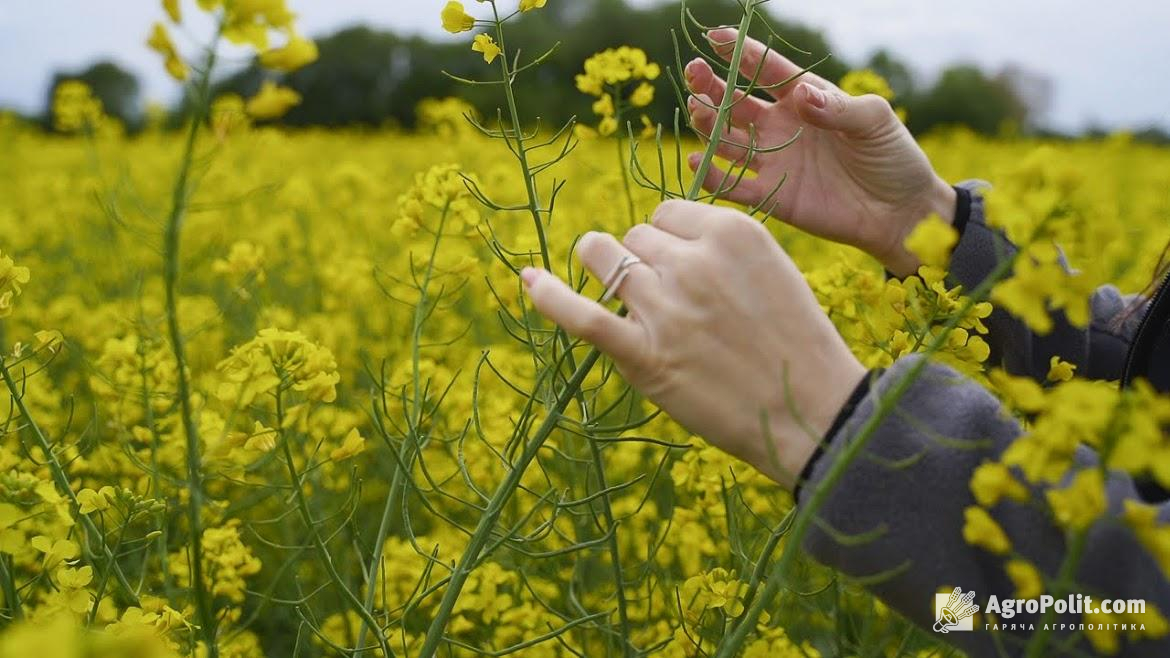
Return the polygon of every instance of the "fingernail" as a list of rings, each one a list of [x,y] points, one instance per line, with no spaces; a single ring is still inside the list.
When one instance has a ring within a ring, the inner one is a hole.
[[[730,40],[731,30],[727,28],[718,28],[706,32],[705,37],[710,41],[726,42]]]
[[[809,84],[805,84],[806,93],[809,104],[818,109],[825,109],[827,103],[827,99],[824,93],[819,89]]]
[[[526,287],[527,288],[531,288],[534,284],[541,272],[535,268],[527,267],[522,269],[520,276]]]

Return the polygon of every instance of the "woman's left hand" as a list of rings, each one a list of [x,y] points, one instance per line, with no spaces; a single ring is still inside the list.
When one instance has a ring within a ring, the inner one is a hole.
[[[634,226],[620,243],[610,234],[590,232],[581,238],[576,249],[580,260],[595,276],[605,277],[628,255],[642,260],[630,268],[617,293],[630,312],[622,318],[542,269],[527,268],[521,273],[530,297],[537,310],[575,336],[594,344],[612,359],[627,381],[690,431],[750,464],[789,489],[865,371],[827,318],[795,264],[758,222],[736,210],[684,201],[667,201],[659,206],[650,223]]]

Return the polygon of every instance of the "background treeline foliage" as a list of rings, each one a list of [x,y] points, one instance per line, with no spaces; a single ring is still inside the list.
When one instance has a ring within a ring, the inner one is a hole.
[[[474,104],[485,117],[493,116],[499,103],[495,87],[467,87],[443,75],[442,71],[473,79],[484,76],[484,63],[469,54],[467,40],[435,42],[356,25],[329,35],[316,35],[321,55],[317,62],[278,81],[302,94],[303,102],[279,121],[292,126],[391,125],[413,128],[415,107],[422,98],[459,95]],[[962,124],[984,134],[995,134],[1007,126],[1040,133],[1052,86],[1043,78],[1012,67],[992,76],[971,65],[956,65],[941,72],[930,85],[922,85],[909,65],[887,49],[876,52],[868,61],[848,62],[839,58],[822,32],[797,24],[774,19],[777,32],[810,55],[775,45],[798,63],[808,65],[830,56],[814,70],[834,82],[851,69],[870,67],[886,77],[897,94],[897,104],[907,110],[910,130],[922,134],[939,125]],[[628,44],[643,48],[654,61],[673,66],[675,55],[671,28],[678,32],[680,17],[677,2],[644,9],[631,8],[622,0],[576,0],[551,3],[542,11],[527,13],[514,23],[509,39],[514,43],[560,45],[547,63],[517,81],[517,91],[525,100],[528,116],[538,116],[547,125],[560,124],[573,115],[592,122],[589,98],[566,86],[590,55],[605,48]],[[108,62],[101,62],[81,72],[55,74],[47,99],[63,79],[80,78],[92,87],[110,114],[119,118],[133,131],[143,123],[138,83],[133,75]],[[733,0],[689,0],[688,5],[698,19],[710,25],[736,22],[740,9]],[[246,97],[255,94],[266,74],[254,64],[218,82],[215,93],[234,92]],[[666,76],[659,80],[655,103],[646,110],[651,118],[669,125],[677,99]],[[174,112],[176,122],[183,115],[184,102]],[[529,59],[541,53],[531,52],[521,54]],[[690,51],[681,41],[684,58]]]

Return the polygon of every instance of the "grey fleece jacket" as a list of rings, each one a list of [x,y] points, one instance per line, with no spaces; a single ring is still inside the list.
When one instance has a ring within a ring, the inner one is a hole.
[[[962,535],[965,508],[975,503],[968,484],[973,470],[986,460],[996,459],[1023,430],[984,388],[942,364],[930,363],[879,425],[862,452],[828,496],[804,545],[817,560],[856,578],[887,574],[870,588],[880,599],[926,630],[935,625],[934,594],[943,587],[974,591],[982,612],[991,594],[1000,599],[1014,598],[1014,587],[1004,570],[1004,559],[966,543]],[[999,309],[987,321],[993,361],[1016,373],[1044,379],[1052,354],[1078,365],[1078,373],[1101,379],[1118,379],[1142,313],[1123,314],[1130,300],[1109,285],[1098,290],[1092,300],[1093,318],[1090,329],[1077,329],[1057,314],[1053,333],[1043,337],[1032,334],[1023,323]],[[1154,560],[1117,518],[1124,500],[1140,498],[1132,478],[1117,472],[1107,483],[1109,513],[1092,528],[1077,577],[1080,592],[1102,598],[1144,599],[1170,616],[1170,585]],[[1048,577],[1055,576],[1065,552],[1065,536],[1039,506],[1004,501],[990,511],[1012,540],[1016,551],[1034,563]],[[870,383],[870,389],[827,442],[825,453],[811,466],[798,498],[803,505],[830,468],[875,412],[876,402],[901,380],[922,356],[904,357]],[[1012,245],[985,224],[982,202],[977,193],[964,195],[970,201],[970,217],[952,256],[951,275],[969,291],[985,278]],[[944,637],[973,657],[1021,654],[1032,631],[1041,629],[1039,615],[1022,615],[1000,621],[1022,625],[1024,630],[985,631],[980,620],[974,632],[950,632]],[[1046,655],[1092,655],[1093,651],[1081,632],[1055,630]],[[1170,656],[1170,637],[1129,643],[1122,632],[1121,656]],[[1076,457],[1082,465],[1097,464],[1097,454],[1083,445]],[[878,536],[862,543],[842,541],[843,536],[874,533]],[[1063,615],[1056,624],[1081,624],[1080,615]],[[1159,507],[1159,520],[1170,519],[1170,503]]]

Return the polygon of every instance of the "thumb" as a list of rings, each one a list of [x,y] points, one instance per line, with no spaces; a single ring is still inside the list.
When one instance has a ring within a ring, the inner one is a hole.
[[[821,89],[805,81],[796,90],[797,110],[801,117],[810,124],[818,128],[841,132],[850,136],[861,137],[874,132],[896,118],[895,114],[887,101],[879,96],[871,94],[860,96],[851,96],[837,89]]]

